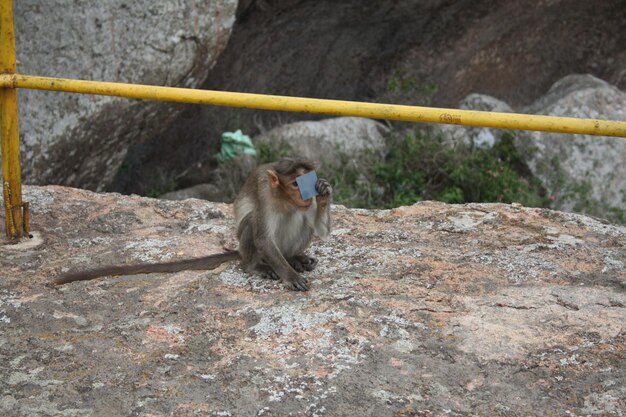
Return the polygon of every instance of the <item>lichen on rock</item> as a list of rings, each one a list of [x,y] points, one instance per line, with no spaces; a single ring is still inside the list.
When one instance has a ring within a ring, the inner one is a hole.
[[[320,259],[318,268],[308,274],[312,289],[305,293],[287,291],[280,283],[245,273],[235,262],[214,270],[104,278],[52,288],[48,282],[61,271],[98,265],[194,257],[221,251],[224,243],[234,240],[232,206],[196,200],[173,202],[113,194],[99,194],[70,188],[25,186],[24,193],[33,208],[32,229],[42,237],[41,245],[17,251],[0,245],[0,378],[2,382],[1,415],[278,415],[310,416],[363,415],[459,415],[545,415],[557,409],[575,415],[625,413],[626,301],[626,227],[607,224],[586,216],[505,204],[450,205],[428,201],[392,210],[353,210],[338,206],[333,207],[335,230],[330,239],[314,242],[309,251]]]

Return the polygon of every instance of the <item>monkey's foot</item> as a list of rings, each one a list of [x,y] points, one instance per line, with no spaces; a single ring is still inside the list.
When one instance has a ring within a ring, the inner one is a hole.
[[[288,289],[298,291],[307,291],[309,290],[309,286],[308,282],[304,277],[298,276],[297,277],[289,280],[283,280],[283,282]]]
[[[259,265],[257,265],[256,270],[261,276],[262,278],[272,280],[278,280],[280,279],[278,275],[267,265],[263,264]]]
[[[312,271],[316,266],[318,262],[316,258],[305,255],[298,255],[293,258],[289,260],[289,264],[293,267],[292,268],[298,272]]]

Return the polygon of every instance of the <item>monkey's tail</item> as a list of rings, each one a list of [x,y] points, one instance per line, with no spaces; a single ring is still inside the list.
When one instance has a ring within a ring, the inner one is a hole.
[[[53,284],[60,285],[76,281],[84,281],[106,276],[143,274],[152,273],[166,273],[177,272],[185,270],[209,270],[214,269],[225,262],[240,259],[239,252],[235,250],[228,250],[222,253],[192,259],[161,263],[114,266],[108,266],[91,270],[76,272],[70,272],[57,277],[53,280]]]

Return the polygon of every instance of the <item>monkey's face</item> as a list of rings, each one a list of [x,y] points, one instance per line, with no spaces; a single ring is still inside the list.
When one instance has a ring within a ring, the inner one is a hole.
[[[302,199],[296,178],[310,171],[300,168],[291,175],[284,176],[280,176],[275,172],[271,170],[267,171],[268,175],[269,184],[271,188],[278,189],[283,195],[281,199],[296,207],[299,210],[305,211],[310,208],[313,203],[313,198],[305,200]]]
[[[284,187],[284,191],[288,194],[293,203],[298,209],[302,210],[306,210],[311,206],[313,202],[313,198],[303,200],[301,194],[296,178],[309,172],[303,169],[298,169],[295,175],[291,176],[286,179],[286,183]]]

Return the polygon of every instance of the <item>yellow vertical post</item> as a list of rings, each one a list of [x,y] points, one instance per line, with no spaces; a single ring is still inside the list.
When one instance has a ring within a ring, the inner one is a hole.
[[[22,205],[20,156],[19,137],[17,89],[12,87],[0,88],[0,133],[2,157],[3,192],[4,196],[6,234],[9,240],[19,239],[23,234],[24,226],[22,216]],[[0,0],[0,74],[14,74],[16,70],[16,58],[13,16],[13,0]]]

